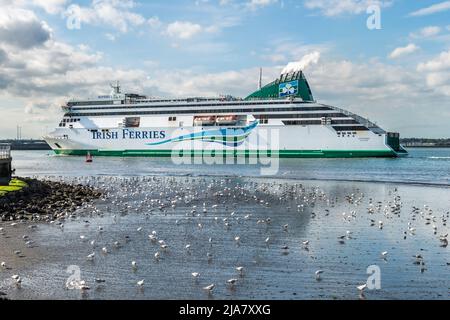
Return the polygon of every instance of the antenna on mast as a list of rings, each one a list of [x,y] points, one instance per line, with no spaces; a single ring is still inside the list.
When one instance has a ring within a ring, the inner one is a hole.
[[[261,66],[260,70],[259,81],[258,85],[258,89],[259,91],[262,87],[262,74],[263,70]]]
[[[119,81],[115,81],[117,82],[114,84],[111,83],[110,85],[113,90],[113,94],[120,94],[120,85]]]

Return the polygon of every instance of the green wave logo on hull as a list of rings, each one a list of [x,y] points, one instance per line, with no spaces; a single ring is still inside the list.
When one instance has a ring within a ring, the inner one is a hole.
[[[226,146],[234,147],[239,146],[243,144],[245,140],[258,125],[258,121],[256,121],[249,126],[242,128],[225,128],[221,129],[209,130],[183,135],[170,139],[165,140],[158,142],[145,144],[150,146],[161,145],[169,143],[187,141],[200,140],[206,142],[213,142],[222,144]]]

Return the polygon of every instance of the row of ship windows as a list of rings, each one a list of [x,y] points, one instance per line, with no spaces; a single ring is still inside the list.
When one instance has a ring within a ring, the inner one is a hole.
[[[127,111],[121,112],[101,112],[79,113],[71,113],[72,116],[97,116],[120,115],[146,115],[169,114],[193,114],[216,113],[244,113],[267,112],[272,112],[295,111],[329,111],[333,108],[321,106],[323,107],[300,107],[278,108],[263,108],[241,109],[230,109],[208,110],[174,110],[152,111],[139,111],[131,112]],[[83,111],[88,109],[73,109],[73,111]]]
[[[298,125],[307,124],[311,125],[330,124],[358,124],[360,123],[353,119],[339,120],[333,120],[330,118],[334,118],[347,117],[342,114],[294,114],[292,115],[262,115],[257,117],[261,124],[267,124],[269,119],[273,119],[296,118],[322,118],[322,120],[294,120],[282,121],[286,125]],[[61,123],[60,122],[60,127],[65,127],[65,123],[72,123],[81,121],[79,118],[72,118],[70,119],[63,119]],[[177,121],[177,117],[171,117],[167,118],[169,122],[173,122]]]
[[[81,122],[80,121],[82,120],[79,118],[64,118],[59,125],[59,127],[66,127],[66,124],[71,123]]]
[[[259,114],[253,115],[257,118],[262,119],[273,119],[294,118],[298,119],[303,118],[321,118],[325,117],[330,118],[347,118],[348,116],[342,113],[297,113],[295,114]],[[140,113],[129,114],[127,113],[112,113],[108,114],[66,114],[66,116],[95,116],[122,115],[126,116],[128,115],[137,116],[142,114]],[[171,116],[168,118],[176,118],[175,116]],[[203,111],[203,114],[207,114],[208,112]],[[216,112],[217,113],[226,113],[224,112]],[[230,111],[229,109],[225,111]],[[192,114],[193,112],[189,112]]]
[[[288,125],[323,125],[327,124],[332,125],[351,124],[359,124],[357,121],[353,120],[332,120],[328,123],[325,122],[320,120],[312,120],[294,121],[289,120],[287,121],[283,121],[283,124]],[[268,122],[263,122],[266,123]]]
[[[138,106],[137,104],[133,105],[127,105],[113,106],[103,109],[112,109],[135,108],[152,108],[161,107],[165,108],[170,107],[201,107],[228,106],[233,105],[233,102],[225,104],[226,103],[218,104],[188,104],[169,106],[167,104],[161,105],[154,105]],[[113,105],[115,103],[112,101],[89,101],[87,102],[69,102],[68,105],[69,107],[76,106],[109,105]],[[298,102],[288,101],[275,101],[269,102],[271,101],[261,102],[248,102],[236,101],[235,104],[256,105],[266,105],[281,104],[304,103],[297,101]],[[81,110],[89,110],[100,109],[97,107],[89,107],[85,108],[78,108]]]

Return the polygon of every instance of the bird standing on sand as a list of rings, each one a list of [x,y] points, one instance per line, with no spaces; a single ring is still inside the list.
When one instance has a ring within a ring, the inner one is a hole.
[[[357,286],[357,288],[361,293],[364,292],[364,291],[367,287],[367,284],[362,284],[364,285]]]
[[[234,278],[227,280],[227,284],[231,286],[229,287],[234,287],[234,286],[237,282],[238,280]]]
[[[237,267],[236,268],[236,269],[238,272],[240,276],[242,276],[244,271],[244,267],[240,266],[239,266]]]
[[[316,280],[319,281],[321,280],[321,274],[325,273],[324,272],[323,270],[317,270],[315,273]]]
[[[15,282],[16,286],[20,287],[19,286],[21,285],[22,281],[22,280],[19,275],[14,275],[11,277]]]
[[[210,294],[211,294],[214,288],[215,288],[215,284],[211,284],[209,285],[204,287],[203,289],[207,291],[209,295]]]
[[[196,272],[192,272],[194,273],[191,273],[192,277],[197,280],[200,276],[200,273]]]

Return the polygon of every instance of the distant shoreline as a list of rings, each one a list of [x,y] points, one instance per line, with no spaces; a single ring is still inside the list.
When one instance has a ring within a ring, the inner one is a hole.
[[[411,148],[450,148],[450,145],[438,146],[431,146],[415,145],[407,145],[409,146],[404,146],[406,149]]]
[[[34,140],[30,139],[32,140],[0,140],[0,143],[4,143],[12,145],[11,146],[11,150],[17,151],[18,150],[51,150],[51,147],[43,140]]]

